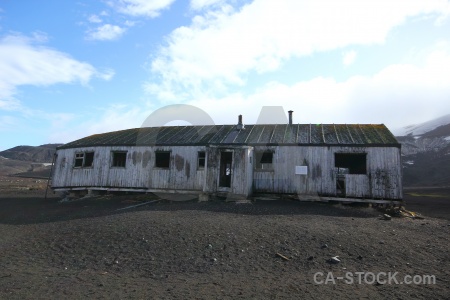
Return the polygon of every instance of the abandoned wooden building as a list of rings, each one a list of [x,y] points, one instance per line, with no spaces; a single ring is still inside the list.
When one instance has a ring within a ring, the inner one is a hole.
[[[375,202],[380,200],[397,202],[402,200],[402,176],[400,144],[384,124],[293,124],[291,115],[288,124],[252,125],[243,125],[241,115],[237,125],[173,126],[138,128],[93,135],[62,145],[57,149],[52,182],[53,191],[121,191],[189,193],[197,194],[203,199],[219,194],[242,198],[248,198],[260,194],[293,195],[301,199],[336,199]]]

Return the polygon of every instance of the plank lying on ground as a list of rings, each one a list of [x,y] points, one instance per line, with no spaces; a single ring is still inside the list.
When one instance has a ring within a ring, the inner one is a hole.
[[[277,253],[275,254],[285,260],[289,260],[289,258],[279,253]]]
[[[116,211],[123,210],[136,207],[141,206],[155,202],[161,201],[161,199],[156,199],[158,200],[147,201],[149,202],[142,203],[135,205],[129,206],[122,208],[116,210]]]

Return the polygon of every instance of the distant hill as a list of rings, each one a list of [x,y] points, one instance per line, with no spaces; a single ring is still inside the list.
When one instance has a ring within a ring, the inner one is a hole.
[[[405,127],[394,130],[393,129],[393,133],[397,136],[420,136],[425,134],[431,132],[437,128],[443,126],[450,124],[450,114],[443,116],[423,123],[405,126]]]
[[[403,181],[405,186],[450,186],[450,142],[446,146],[440,149],[421,152],[403,157]]]
[[[56,149],[55,148],[63,144],[46,144],[39,146],[17,146],[0,152],[0,156],[10,159],[22,161],[41,163],[51,163]]]
[[[396,136],[397,140],[402,144],[403,175],[403,182],[404,186],[450,186],[450,114],[443,117],[438,118],[421,124],[404,127],[404,136]]]
[[[22,161],[11,159],[5,158],[0,156],[0,175],[5,175],[14,174],[18,173],[25,172],[31,169],[31,165],[30,162]]]

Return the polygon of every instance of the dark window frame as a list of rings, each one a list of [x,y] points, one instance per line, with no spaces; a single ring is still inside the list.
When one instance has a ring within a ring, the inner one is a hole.
[[[170,161],[171,161],[170,157],[171,155],[171,151],[155,151],[155,162],[154,167],[160,169],[170,169]]]
[[[352,174],[367,175],[367,153],[335,153],[335,166],[337,174]]]
[[[274,154],[275,152],[271,150],[265,150],[261,151],[255,151],[254,158],[255,156],[255,162],[254,167],[255,165],[255,170],[270,171],[274,170],[273,169],[274,159]]]
[[[127,151],[111,151],[111,157],[112,155],[111,163],[111,167],[116,168],[126,168],[127,155]]]
[[[83,166],[84,156],[84,152],[78,152],[80,153],[75,153],[74,164],[74,168],[82,168]]]
[[[197,169],[203,170],[204,168],[205,170],[206,162],[206,152],[204,151],[198,151],[197,156]]]
[[[76,152],[75,155],[73,168],[92,168],[94,163],[94,156],[95,152],[93,151],[85,151],[83,152]]]
[[[89,152],[85,152],[84,158],[83,167],[93,167],[94,160],[94,156],[95,152],[93,151],[87,151]]]

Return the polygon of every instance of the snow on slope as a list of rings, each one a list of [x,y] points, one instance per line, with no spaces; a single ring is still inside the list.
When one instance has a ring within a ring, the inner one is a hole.
[[[438,118],[420,124],[410,125],[404,127],[396,130],[393,130],[394,135],[397,136],[404,136],[411,135],[415,136],[422,135],[437,128],[437,127],[445,125],[450,124],[450,114]]]

